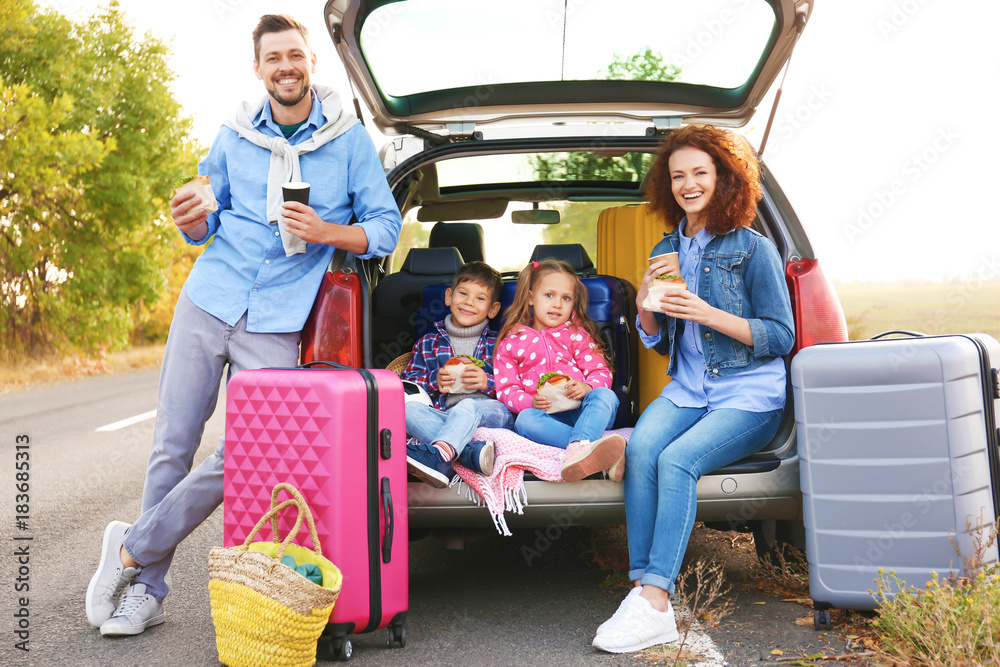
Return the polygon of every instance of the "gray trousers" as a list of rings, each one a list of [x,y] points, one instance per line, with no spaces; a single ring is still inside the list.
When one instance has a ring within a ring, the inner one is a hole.
[[[195,306],[182,288],[170,328],[160,377],[157,412],[143,495],[141,516],[127,532],[124,541],[125,549],[143,569],[136,582],[146,584],[148,592],[161,601],[170,592],[164,580],[176,546],[211,514],[223,500],[224,447],[220,445],[193,473],[190,468],[203,435],[205,424],[214,412],[224,371],[228,368],[227,380],[235,371],[273,366],[286,367],[297,365],[300,332],[273,334],[247,333],[245,316],[233,327]]]

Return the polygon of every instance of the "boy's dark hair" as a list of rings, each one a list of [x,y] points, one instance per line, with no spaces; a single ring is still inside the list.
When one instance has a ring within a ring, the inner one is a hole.
[[[456,272],[451,286],[452,290],[456,289],[461,282],[470,281],[490,290],[492,302],[500,302],[503,288],[501,274],[483,261],[473,261],[465,264]]]
[[[293,29],[299,31],[307,45],[310,46],[308,29],[301,23],[289,15],[280,15],[268,14],[261,17],[253,32],[254,60],[259,62],[260,41],[264,34],[282,32]]]

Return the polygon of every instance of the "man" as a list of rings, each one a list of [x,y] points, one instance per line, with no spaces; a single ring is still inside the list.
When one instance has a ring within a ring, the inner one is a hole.
[[[310,83],[316,62],[305,27],[289,16],[265,15],[254,30],[254,70],[268,94],[257,106],[245,103],[221,130],[198,172],[209,177],[219,208],[209,215],[193,192],[182,192],[171,201],[171,216],[188,243],[198,245],[213,241],[197,261],[178,299],[162,366],[154,439],[143,492],[142,514],[133,526],[114,520],[105,530],[100,564],[87,589],[87,619],[105,635],[133,635],[164,621],[162,602],[169,591],[168,571],[174,548],[221,503],[223,496],[223,446],[190,473],[206,422],[215,409],[223,370],[296,365],[300,333],[335,247],[364,258],[389,255],[398,241],[401,219],[370,138],[356,119],[344,112],[334,91]],[[282,202],[281,183],[300,180],[311,184],[310,203]]]

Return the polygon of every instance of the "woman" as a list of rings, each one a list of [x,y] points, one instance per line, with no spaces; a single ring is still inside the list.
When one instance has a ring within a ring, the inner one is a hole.
[[[779,425],[785,402],[785,368],[782,356],[790,352],[794,341],[792,314],[781,261],[774,244],[750,228],[761,195],[759,165],[751,147],[738,135],[710,126],[687,126],[669,135],[649,176],[650,207],[676,226],[653,248],[650,257],[677,251],[680,275],[687,283],[688,291],[673,292],[656,300],[657,312],[642,308],[655,276],[679,270],[672,257],[651,262],[638,290],[640,336],[644,345],[670,357],[668,373],[674,378],[642,414],[626,448],[625,497],[631,578],[636,584],[611,618],[598,628],[593,646],[614,653],[636,651],[679,638],[670,599],[695,519],[697,480],[704,474],[757,452],[771,440]]]

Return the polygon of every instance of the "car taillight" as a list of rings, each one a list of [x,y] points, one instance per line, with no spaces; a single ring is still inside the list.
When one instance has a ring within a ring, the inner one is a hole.
[[[302,332],[301,345],[301,363],[315,361],[331,361],[354,367],[361,367],[363,362],[361,348],[361,284],[357,274],[338,271],[326,273],[320,287],[311,313]]]
[[[819,343],[848,341],[847,325],[841,304],[832,284],[823,273],[817,260],[803,259],[798,261],[788,263],[786,267],[786,279],[790,294],[796,332],[796,342],[792,352],[792,356],[801,349]]]

